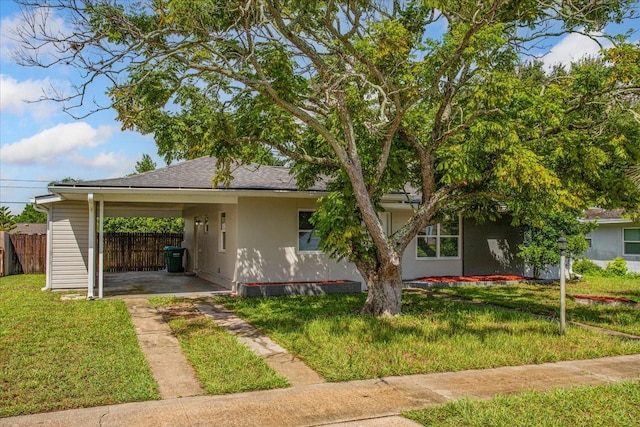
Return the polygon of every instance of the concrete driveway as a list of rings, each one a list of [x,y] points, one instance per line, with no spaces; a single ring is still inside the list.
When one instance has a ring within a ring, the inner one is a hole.
[[[205,296],[230,294],[230,290],[221,286],[189,274],[179,273],[168,273],[165,271],[151,271],[147,272],[129,272],[107,273],[104,274],[105,285],[104,292],[105,297],[113,297],[134,296],[138,297],[160,295],[165,295],[194,296],[201,295]]]

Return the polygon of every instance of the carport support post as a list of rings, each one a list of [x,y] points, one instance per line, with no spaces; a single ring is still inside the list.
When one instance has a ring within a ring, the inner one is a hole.
[[[104,289],[104,235],[103,237],[104,229],[104,200],[101,199],[99,202],[99,246],[98,269],[98,290],[99,298],[103,299]]]
[[[96,275],[95,266],[95,251],[96,229],[96,218],[94,197],[93,193],[89,193],[88,196],[89,217],[88,242],[88,290],[87,299],[94,299],[95,273]]]

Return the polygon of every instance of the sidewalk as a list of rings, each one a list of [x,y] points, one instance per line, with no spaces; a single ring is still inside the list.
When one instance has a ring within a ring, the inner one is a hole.
[[[107,406],[0,419],[0,426],[208,426],[317,426],[321,425],[362,426],[410,426],[416,424],[396,416],[402,411],[437,405],[465,396],[481,399],[524,390],[548,390],[555,387],[571,387],[581,385],[594,385],[623,380],[640,378],[640,354],[598,359],[447,373],[394,377],[338,383],[321,383],[268,391],[263,391],[216,396],[201,396]]]

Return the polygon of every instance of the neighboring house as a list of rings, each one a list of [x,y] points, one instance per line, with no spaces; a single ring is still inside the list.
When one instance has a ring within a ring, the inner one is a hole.
[[[640,223],[634,223],[630,218],[623,218],[623,210],[608,210],[593,208],[586,211],[582,221],[595,221],[599,226],[586,236],[589,246],[588,250],[580,256],[592,260],[599,265],[605,267],[608,262],[618,257],[624,258],[630,271],[640,272]]]
[[[217,160],[206,157],[176,164],[149,172],[121,178],[57,184],[48,188],[52,194],[35,198],[37,208],[47,209],[49,233],[46,289],[56,290],[86,288],[91,297],[97,284],[100,296],[104,287],[101,262],[102,240],[100,226],[105,217],[147,216],[164,217],[182,217],[185,221],[185,269],[204,279],[232,289],[239,283],[256,282],[283,282],[337,280],[341,279],[363,281],[354,265],[348,262],[332,260],[318,249],[318,240],[313,234],[309,219],[319,197],[327,193],[323,182],[305,191],[299,190],[294,179],[284,167],[249,165],[237,166],[232,173],[234,178],[228,187],[211,188]],[[410,279],[433,275],[524,274],[524,266],[515,256],[516,247],[522,240],[522,234],[505,220],[478,225],[472,220],[461,218],[456,223],[430,226],[407,247],[403,259],[403,279]],[[405,194],[397,193],[383,197],[381,219],[390,234],[407,221],[413,211]]]
[[[16,227],[10,231],[10,234],[22,234],[31,235],[35,234],[38,235],[47,233],[47,223],[16,223],[15,225]]]

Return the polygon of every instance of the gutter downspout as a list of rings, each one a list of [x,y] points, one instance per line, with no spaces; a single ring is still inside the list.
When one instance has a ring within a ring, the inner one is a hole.
[[[43,206],[39,206],[35,201],[32,204],[35,210],[39,212],[47,214],[47,218],[46,255],[45,267],[46,279],[45,287],[41,288],[41,292],[42,291],[52,290],[51,279],[51,267],[52,259],[51,255],[52,249],[52,216],[51,209]]]

